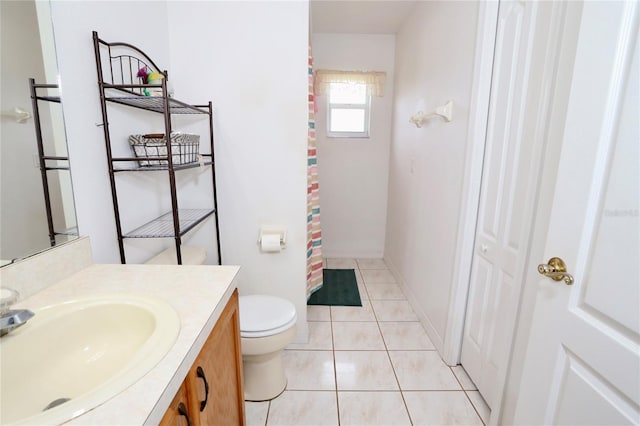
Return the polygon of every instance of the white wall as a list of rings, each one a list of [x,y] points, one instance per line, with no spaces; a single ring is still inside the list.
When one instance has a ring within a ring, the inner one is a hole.
[[[79,231],[82,236],[90,236],[94,258],[97,263],[120,263],[109,182],[103,129],[98,126],[102,121],[97,83],[96,62],[93,49],[92,30],[98,31],[100,37],[107,41],[123,41],[139,46],[159,65],[170,69],[166,3],[160,2],[151,3],[142,1],[124,2],[98,1],[87,2],[66,1],[52,1],[52,15],[61,82],[63,104]],[[167,173],[155,173],[118,176],[120,202],[125,232],[168,209]],[[127,142],[127,134],[163,131],[162,116],[117,106],[109,109],[112,140],[116,155],[122,154],[131,155]],[[170,241],[135,241],[128,245],[128,261],[134,263],[143,261]],[[153,23],[152,30],[141,29],[141,23]]]
[[[241,265],[240,293],[266,293],[285,297],[295,302],[299,317],[299,341],[306,340],[306,176],[308,3],[302,2],[153,2],[96,2],[53,1],[52,10],[62,83],[65,113],[80,234],[90,236],[95,260],[99,263],[119,263],[102,128],[95,125],[101,122],[91,30],[96,30],[105,41],[124,41],[140,47],[160,66],[167,69],[178,99],[193,103],[214,102],[219,214],[223,263]],[[124,230],[166,210],[169,203],[165,172],[117,175]],[[116,106],[109,109],[112,141],[118,154],[128,154],[127,134],[162,131],[162,116]],[[211,193],[197,189],[208,184],[210,174],[195,170],[177,174],[184,189],[179,197],[181,207],[196,207],[209,204]],[[258,231],[261,224],[284,226],[288,232],[288,247],[280,254],[261,254],[257,245]],[[127,241],[127,257],[131,262],[142,261],[159,249],[155,240]],[[192,238],[192,242],[209,246],[209,261],[215,256],[215,231],[209,219]],[[207,120],[175,117],[174,128],[206,135]],[[164,240],[164,246],[171,244],[172,240]]]
[[[45,76],[43,83],[58,83],[59,73],[57,63],[55,43],[51,15],[51,7],[49,2],[35,1],[44,66]],[[60,205],[56,206],[52,201],[54,229],[61,230],[77,227],[71,177],[69,171],[50,172],[49,176],[50,186],[60,193]],[[68,156],[63,113],[61,104],[48,107],[51,118],[51,134],[47,149],[58,156]],[[53,89],[48,93],[59,96],[59,90]],[[41,89],[37,92],[43,94],[47,92]],[[59,234],[56,238],[61,239]]]
[[[0,259],[9,260],[25,256],[50,247],[49,236],[41,176],[37,161],[37,145],[33,118],[19,124],[13,118],[2,116],[0,120],[1,140],[0,148],[1,168],[1,186]],[[0,89],[2,96],[0,103],[0,112],[12,112],[15,107],[19,107],[33,115],[28,78],[33,77],[38,82],[44,82],[45,74],[35,2],[1,2],[1,58]],[[50,140],[51,124],[48,105],[42,102],[42,129],[44,137]],[[56,194],[52,192],[54,199]]]
[[[178,97],[189,99],[212,99],[214,105],[219,214],[223,263],[242,265],[239,277],[240,294],[264,293],[284,297],[295,303],[298,313],[298,341],[306,341],[306,193],[308,6],[307,2],[258,2],[168,2],[172,66],[170,73]],[[281,226],[287,228],[287,248],[278,254],[262,254],[257,244],[260,225]]]
[[[450,294],[453,283],[457,233],[461,205],[467,145],[467,132],[471,91],[478,5],[473,2],[419,2],[396,38],[396,67],[393,133],[390,158],[388,214],[385,258],[401,281],[436,347],[442,353],[444,336],[446,329]],[[431,110],[448,100],[454,101],[453,122],[447,123],[435,118],[419,129],[408,123],[409,117],[420,110]]]
[[[384,97],[372,97],[370,139],[347,138],[326,138],[326,96],[317,96],[318,111],[316,119],[323,242],[323,253],[325,257],[351,257],[378,258],[383,257],[387,210],[387,197],[394,75],[395,35],[339,34],[314,34],[312,42],[315,69],[328,69],[374,71],[385,71],[387,75]]]

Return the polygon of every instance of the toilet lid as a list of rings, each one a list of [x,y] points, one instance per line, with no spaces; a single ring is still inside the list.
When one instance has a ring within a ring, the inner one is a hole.
[[[286,330],[295,324],[297,316],[295,306],[289,301],[285,299],[277,297],[265,295],[239,296],[239,313],[241,337],[263,337],[273,335]]]

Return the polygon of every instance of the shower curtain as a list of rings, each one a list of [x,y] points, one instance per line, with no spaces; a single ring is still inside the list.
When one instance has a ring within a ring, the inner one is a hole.
[[[309,45],[308,70],[308,157],[307,184],[307,280],[306,287],[307,299],[316,291],[322,287],[323,281],[322,237],[320,221],[320,205],[317,162],[315,125],[315,102],[313,78],[313,63],[311,45]]]

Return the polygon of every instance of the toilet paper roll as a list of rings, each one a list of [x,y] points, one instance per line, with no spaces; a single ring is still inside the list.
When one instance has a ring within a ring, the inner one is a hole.
[[[261,248],[262,252],[276,253],[281,251],[280,238],[280,234],[267,234],[262,236],[261,241]]]

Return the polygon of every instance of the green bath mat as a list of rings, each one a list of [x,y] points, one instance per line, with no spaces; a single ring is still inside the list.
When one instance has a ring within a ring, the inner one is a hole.
[[[306,305],[350,306],[362,306],[357,284],[355,273],[353,269],[323,269],[323,286],[318,290],[312,294]]]

